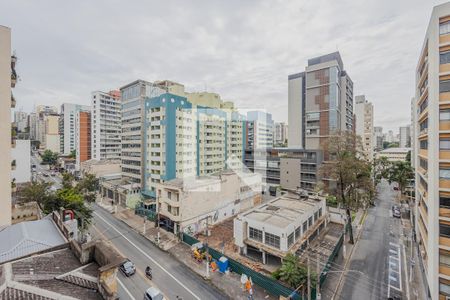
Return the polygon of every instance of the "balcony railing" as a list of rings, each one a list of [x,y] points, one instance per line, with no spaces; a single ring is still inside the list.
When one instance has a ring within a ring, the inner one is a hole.
[[[11,108],[15,108],[16,106],[16,101],[14,96],[11,92]]]

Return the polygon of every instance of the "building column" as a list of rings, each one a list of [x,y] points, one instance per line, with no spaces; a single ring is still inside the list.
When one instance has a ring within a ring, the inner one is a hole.
[[[263,249],[262,251],[262,260],[263,264],[266,264],[266,253]]]

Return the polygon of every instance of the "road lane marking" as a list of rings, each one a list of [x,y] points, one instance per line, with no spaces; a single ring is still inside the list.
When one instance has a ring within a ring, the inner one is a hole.
[[[116,279],[119,284],[125,291],[127,293],[131,300],[136,300],[129,290],[128,290],[119,278]]]
[[[408,268],[406,260],[406,253],[404,244],[402,245],[403,251],[403,258],[404,262],[405,278],[406,285],[407,299],[409,300],[410,298],[409,280],[408,272]],[[401,273],[401,270],[400,271]]]
[[[133,246],[145,256],[149,259],[175,281],[187,291],[196,299],[200,300],[200,299],[196,294],[180,281],[175,277],[161,265],[154,259],[145,252],[130,240],[124,235],[114,226],[102,217],[96,212],[94,212],[95,215],[99,217],[102,221],[108,225],[113,229]]]

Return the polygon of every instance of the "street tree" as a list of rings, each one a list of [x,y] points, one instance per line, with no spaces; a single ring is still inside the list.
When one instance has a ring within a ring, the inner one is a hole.
[[[47,200],[47,199],[51,194],[49,189],[51,185],[50,183],[46,182],[30,182],[32,183],[28,184],[19,191],[18,198],[22,203],[33,202],[41,203]]]
[[[56,165],[58,157],[58,154],[49,150],[45,150],[41,157],[44,164],[52,165]]]
[[[407,185],[410,181],[410,180],[414,178],[414,173],[412,168],[409,162],[405,161],[395,161],[397,162],[393,162],[389,170],[389,174],[388,179],[389,183],[396,182],[398,185],[400,191],[403,195],[403,193]]]
[[[373,203],[374,187],[372,177],[372,166],[370,162],[366,160],[362,150],[361,142],[360,138],[353,133],[349,132],[341,132],[329,138],[328,142],[324,145],[325,151],[330,158],[322,164],[319,171],[323,182],[324,190],[335,197],[340,206],[345,209],[347,217],[347,230],[349,230],[349,242],[354,244],[353,232],[351,224],[351,212],[366,208]]]
[[[98,189],[99,182],[95,175],[90,174],[86,174],[83,178],[77,185],[76,189],[81,193],[86,201],[90,202],[94,202],[96,198],[96,193]]]
[[[388,179],[389,175],[389,171],[391,167],[391,163],[386,156],[382,156],[374,159],[373,164],[373,171],[376,185],[377,184],[383,179],[383,178]]]
[[[71,174],[67,172],[64,172],[62,175],[62,187],[68,189],[73,187],[74,176]]]
[[[301,264],[298,257],[295,254],[289,253],[283,258],[282,266],[271,275],[276,279],[280,280],[286,283],[291,287],[296,289],[302,285],[306,286],[307,280],[307,267]],[[313,288],[317,281],[317,275],[313,272],[311,272],[311,284]]]

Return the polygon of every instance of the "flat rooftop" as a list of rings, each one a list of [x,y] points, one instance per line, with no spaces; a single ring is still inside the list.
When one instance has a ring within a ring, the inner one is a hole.
[[[289,193],[274,199],[253,209],[241,215],[247,220],[252,220],[262,222],[280,228],[285,228],[289,225],[303,216],[303,215],[308,214],[316,208],[320,204],[323,199],[311,197],[305,198],[300,198],[299,195]]]

